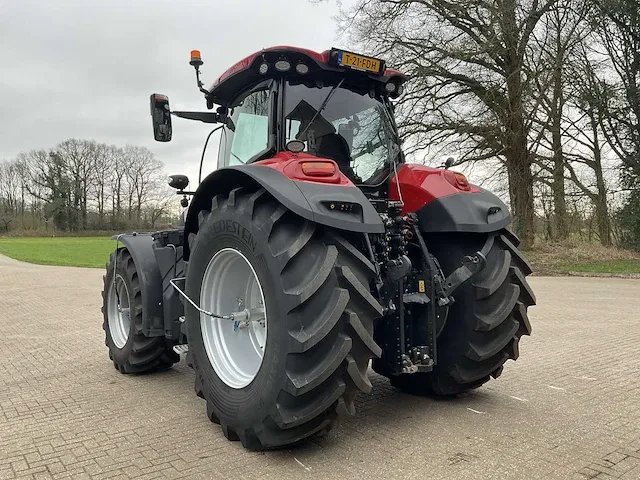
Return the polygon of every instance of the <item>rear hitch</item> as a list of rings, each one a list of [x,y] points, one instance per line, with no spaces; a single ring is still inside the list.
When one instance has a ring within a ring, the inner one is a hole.
[[[422,373],[426,373],[433,370],[434,361],[429,355],[429,348],[426,346],[419,346],[411,349],[409,355],[403,354],[402,357],[402,374]]]

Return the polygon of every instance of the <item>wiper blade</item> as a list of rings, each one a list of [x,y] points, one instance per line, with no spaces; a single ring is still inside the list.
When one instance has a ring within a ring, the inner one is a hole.
[[[345,81],[343,77],[338,84],[334,86],[330,92],[327,95],[319,108],[307,125],[302,132],[297,135],[298,138],[303,138],[303,136],[311,126],[316,119],[324,109],[327,105],[333,95],[342,84]]]

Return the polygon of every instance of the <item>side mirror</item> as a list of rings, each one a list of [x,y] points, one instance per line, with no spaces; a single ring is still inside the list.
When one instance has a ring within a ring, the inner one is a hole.
[[[169,104],[169,100],[167,96],[160,94],[152,94],[150,97],[150,106],[155,140],[161,142],[169,142],[172,137],[172,133],[171,114]]]
[[[176,189],[180,192],[187,188],[189,181],[188,177],[184,175],[171,175],[168,182],[169,186]]]

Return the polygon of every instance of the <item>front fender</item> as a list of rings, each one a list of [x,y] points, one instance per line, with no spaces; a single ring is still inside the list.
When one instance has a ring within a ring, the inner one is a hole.
[[[299,216],[316,223],[353,232],[372,233],[384,233],[384,226],[378,214],[360,189],[352,185],[338,185],[292,180],[277,170],[268,166],[253,164],[227,167],[215,171],[206,177],[195,193],[188,211],[185,226],[185,238],[198,231],[198,215],[201,210],[210,208],[213,197],[220,194],[226,194],[238,187],[259,185],[269,192],[277,201]],[[342,204],[348,204],[354,206],[348,211],[330,207]],[[188,242],[185,242],[185,259],[189,255]]]
[[[119,237],[118,242],[128,250],[134,262],[140,285],[142,300],[142,332],[146,337],[164,336],[164,320],[162,298],[162,279],[153,249],[154,240],[151,233],[132,233],[113,236],[114,240]]]

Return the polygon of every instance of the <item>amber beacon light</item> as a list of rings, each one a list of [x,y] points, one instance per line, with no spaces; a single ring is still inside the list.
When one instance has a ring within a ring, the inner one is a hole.
[[[200,66],[204,63],[203,62],[201,58],[201,54],[199,50],[192,50],[190,53],[190,65],[195,66],[193,67]]]

